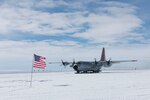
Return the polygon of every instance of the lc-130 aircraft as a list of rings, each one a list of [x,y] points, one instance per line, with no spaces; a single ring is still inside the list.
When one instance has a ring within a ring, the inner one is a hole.
[[[137,62],[137,60],[124,60],[112,61],[111,59],[107,60],[106,61],[105,52],[105,48],[103,48],[102,51],[101,55],[101,59],[98,61],[97,62],[95,58],[95,61],[77,61],[77,63],[74,59],[73,62],[66,62],[68,61],[64,62],[62,59],[61,62],[50,62],[49,64],[63,63],[61,64],[64,66],[70,65],[70,67],[71,67],[78,73],[83,73],[81,72],[85,73],[90,72],[98,73],[100,72],[102,67],[111,67],[112,65],[112,64],[124,62]]]

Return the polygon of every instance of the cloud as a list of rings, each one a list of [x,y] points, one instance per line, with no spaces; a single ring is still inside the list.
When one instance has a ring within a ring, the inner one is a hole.
[[[0,25],[0,34],[12,34],[17,32],[19,33],[24,32],[22,33],[38,34],[52,36],[68,36],[86,39],[91,42],[95,42],[98,43],[103,42],[114,43],[118,42],[118,40],[122,39],[131,35],[135,37],[139,36],[137,32],[133,32],[142,27],[143,21],[140,19],[135,15],[136,11],[137,8],[131,5],[125,4],[126,3],[112,2],[104,2],[92,1],[84,2],[78,3],[80,2],[74,2],[74,5],[80,4],[81,5],[87,8],[83,10],[84,11],[78,10],[74,12],[70,11],[71,12],[59,12],[51,13],[48,11],[43,11],[41,7],[45,7],[45,8],[49,7],[49,11],[52,8],[59,7],[63,6],[70,7],[69,4],[73,5],[71,2],[59,1],[57,2],[52,0],[52,1],[47,0],[43,1],[39,0],[39,2],[31,1],[24,1],[25,3],[20,2],[16,4],[12,1],[14,0],[8,2],[3,3],[0,7],[2,9],[1,13],[0,20],[2,23]],[[90,2],[98,6],[92,8],[88,8],[88,3],[90,6]],[[40,8],[40,9],[36,9],[37,7]],[[90,10],[93,9],[93,12]],[[103,7],[98,7],[101,6]],[[61,8],[64,9],[66,8]]]
[[[100,8],[98,12],[104,12],[99,14],[92,13],[91,12],[87,18],[88,19],[87,23],[89,23],[90,28],[83,32],[79,32],[79,33],[73,35],[73,36],[78,37],[84,38],[95,42],[119,42],[116,40],[120,39],[124,39],[122,38],[132,35],[134,35],[136,38],[137,34],[133,32],[138,28],[142,27],[142,23],[143,23],[141,19],[139,19],[135,14],[134,16],[135,10],[133,7],[128,7],[127,9],[126,5],[124,8],[120,7],[115,7],[111,5],[111,7],[108,7]]]
[[[65,14],[61,13],[51,14],[43,12],[36,11],[32,11],[27,9],[22,9],[5,8],[1,8],[4,10],[2,10],[0,19],[2,23],[0,25],[0,33],[3,34],[8,34],[19,31],[20,32],[25,32],[33,34],[39,34],[52,35],[56,35],[60,34],[61,35],[60,33],[65,34],[63,33],[74,32],[76,31],[76,28],[71,28],[71,26]]]
[[[25,8],[30,9],[45,8],[52,8],[62,6],[68,6],[68,3],[62,0],[57,0],[57,2],[54,0],[19,0],[21,1],[15,0],[6,0],[1,3],[9,6],[12,7]]]

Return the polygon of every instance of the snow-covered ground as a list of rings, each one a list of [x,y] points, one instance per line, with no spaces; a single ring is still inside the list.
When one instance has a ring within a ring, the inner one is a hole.
[[[74,74],[74,72],[64,72],[38,73],[34,73],[33,76],[33,85],[34,86],[30,87],[30,75],[29,73],[5,74],[0,74],[0,100],[150,100],[150,70],[114,70],[110,71],[103,71],[102,73],[92,74]]]

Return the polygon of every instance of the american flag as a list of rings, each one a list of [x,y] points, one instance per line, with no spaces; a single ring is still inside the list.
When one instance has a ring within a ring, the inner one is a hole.
[[[40,68],[44,69],[46,67],[46,63],[45,63],[44,59],[47,59],[45,57],[34,54],[34,58],[33,65],[34,68]]]

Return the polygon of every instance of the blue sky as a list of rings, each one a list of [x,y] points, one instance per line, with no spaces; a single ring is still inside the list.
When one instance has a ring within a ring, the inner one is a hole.
[[[35,53],[47,57],[47,62],[52,61],[60,61],[60,59],[70,60],[74,58],[77,60],[92,60],[95,58],[100,59],[100,51],[102,47],[106,47],[108,59],[111,57],[115,60],[122,59],[139,59],[138,67],[144,66],[145,68],[149,64],[150,54],[149,55],[150,47],[150,17],[149,9],[150,7],[150,1],[146,0],[81,0],[29,0],[0,0],[0,10],[1,8],[0,17],[0,56],[1,64],[0,69],[9,70],[29,70],[31,65],[32,59],[32,55]],[[135,65],[121,64],[116,66],[137,66]],[[56,69],[52,66],[48,65],[49,69]]]

